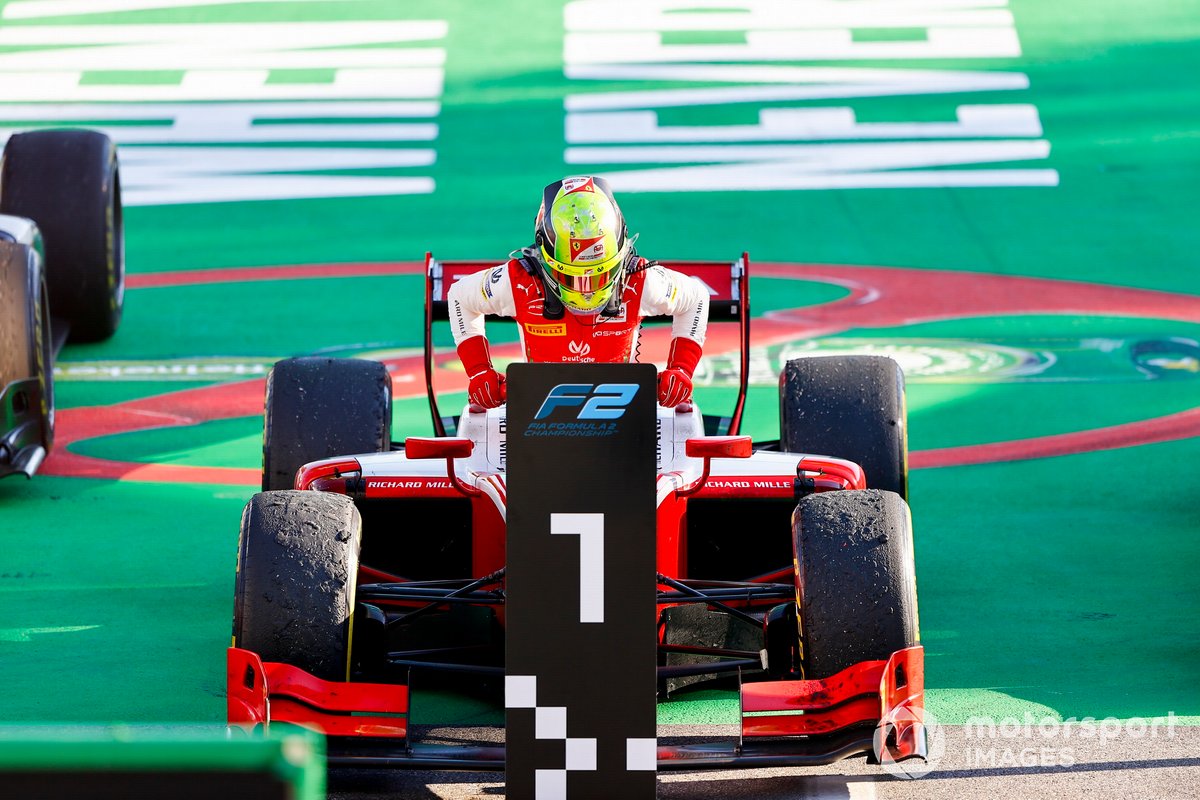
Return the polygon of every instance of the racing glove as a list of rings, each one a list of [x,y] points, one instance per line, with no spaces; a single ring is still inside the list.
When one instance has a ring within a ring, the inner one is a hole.
[[[666,369],[660,373],[658,387],[658,403],[665,407],[673,407],[690,400],[693,388],[692,377],[702,353],[702,348],[696,341],[685,337],[677,337],[672,340]]]
[[[488,342],[484,336],[475,336],[462,341],[457,347],[457,352],[469,378],[468,394],[471,403],[487,408],[496,407],[506,402],[506,393],[505,378],[494,369],[491,359]]]

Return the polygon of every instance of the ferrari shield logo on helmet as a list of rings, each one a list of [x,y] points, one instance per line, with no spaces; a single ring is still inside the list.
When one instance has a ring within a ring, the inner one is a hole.
[[[594,192],[595,188],[592,177],[584,176],[579,177],[564,178],[561,191],[563,195],[579,191]]]
[[[601,235],[591,237],[571,239],[571,248],[573,260],[578,262],[602,260],[606,256],[605,237]]]

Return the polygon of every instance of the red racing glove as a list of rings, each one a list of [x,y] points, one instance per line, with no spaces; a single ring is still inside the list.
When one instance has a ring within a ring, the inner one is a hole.
[[[693,387],[692,376],[702,354],[702,347],[692,339],[684,337],[677,337],[672,340],[666,369],[659,374],[658,391],[658,403],[665,407],[673,407],[690,400]]]
[[[491,359],[488,342],[484,336],[475,336],[462,341],[457,348],[457,352],[469,378],[468,394],[471,403],[487,408],[496,407],[506,402],[506,393],[505,378],[494,369]]]

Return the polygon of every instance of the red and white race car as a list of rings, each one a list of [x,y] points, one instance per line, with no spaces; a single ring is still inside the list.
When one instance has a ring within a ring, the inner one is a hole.
[[[788,362],[780,378],[780,441],[754,444],[739,433],[749,371],[748,256],[732,262],[670,262],[673,268],[701,278],[711,289],[710,320],[738,325],[741,365],[737,403],[728,417],[704,417],[695,405],[658,409],[657,504],[658,679],[660,697],[721,680],[740,693],[741,736],[727,742],[658,744],[659,770],[820,764],[857,754],[890,761],[925,755],[923,653],[919,640],[911,522],[906,502],[907,456],[903,375],[892,359],[858,356],[813,357]],[[391,443],[391,381],[383,364],[355,359],[301,358],[278,362],[267,381],[263,491],[251,500],[242,516],[232,646],[228,653],[228,722],[250,728],[279,720],[317,727],[330,735],[330,764],[446,769],[504,769],[503,745],[419,742],[407,720],[413,688],[499,683],[504,671],[506,409],[465,409],[457,421],[440,415],[434,384],[433,326],[446,315],[445,291],[455,277],[492,264],[427,260],[425,373],[436,436]]]

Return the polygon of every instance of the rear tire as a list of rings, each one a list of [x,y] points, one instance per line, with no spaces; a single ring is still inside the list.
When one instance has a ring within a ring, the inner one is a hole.
[[[0,213],[32,219],[43,233],[47,282],[52,313],[70,323],[70,342],[92,342],[107,339],[116,331],[123,311],[124,287],[123,213],[116,146],[105,134],[85,130],[44,130],[12,135],[5,147],[0,176]]]
[[[911,525],[907,504],[895,493],[875,490],[844,490],[810,495],[799,502],[793,522],[797,593],[804,673],[807,679],[826,678],[861,661],[886,660],[893,652],[919,643],[919,627]]]
[[[309,357],[279,361],[268,376],[265,403],[262,486],[264,491],[293,488],[296,471],[305,463],[335,456],[382,452],[390,449],[392,405],[390,377],[382,363],[362,360]]]
[[[0,241],[0,389],[15,381],[37,378],[39,398],[30,398],[24,403],[35,403],[40,407],[32,410],[40,417],[41,444],[48,452],[53,441],[54,413],[52,358],[46,285],[37,253],[28,246]],[[8,432],[0,429],[0,436]]]
[[[245,507],[241,523],[233,625],[233,645],[255,652],[264,660],[294,665],[324,680],[347,681],[352,620],[361,538],[361,518],[351,499],[341,495],[316,492],[282,491],[256,494]]]
[[[868,487],[894,492],[906,500],[908,471],[905,392],[903,372],[893,359],[879,356],[825,356],[789,360],[780,379],[780,448],[789,452],[831,456],[856,462],[865,470]]]

